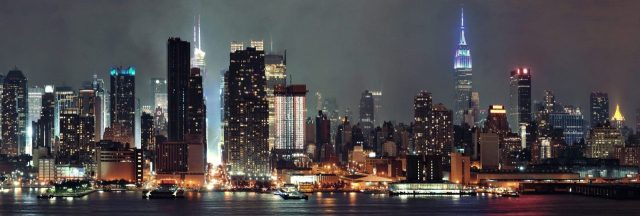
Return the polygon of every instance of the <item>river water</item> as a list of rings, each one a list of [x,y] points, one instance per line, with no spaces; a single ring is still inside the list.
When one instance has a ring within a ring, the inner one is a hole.
[[[316,215],[320,214],[337,215],[485,215],[640,215],[640,201],[620,201],[570,195],[524,195],[518,198],[509,198],[485,196],[395,196],[354,193],[312,193],[309,200],[283,200],[276,195],[245,192],[218,192],[188,193],[185,199],[167,200],[156,199],[152,200],[142,199],[142,192],[97,192],[81,198],[61,198],[48,200],[36,199],[39,192],[35,189],[6,189],[0,193],[0,215],[74,215],[78,214],[91,215],[253,215]]]

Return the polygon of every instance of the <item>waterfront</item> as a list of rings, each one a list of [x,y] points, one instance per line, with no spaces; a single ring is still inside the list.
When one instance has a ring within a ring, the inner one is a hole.
[[[283,200],[276,195],[245,192],[219,192],[187,193],[186,198],[173,200],[149,200],[141,198],[142,192],[101,192],[90,194],[81,198],[62,198],[47,200],[37,199],[38,191],[34,189],[19,189],[17,190],[4,190],[0,196],[0,215],[28,215],[83,214],[105,215],[117,213],[119,215],[210,215],[304,215],[327,214],[343,215],[347,214],[360,215],[369,214],[373,215],[384,214],[406,215],[410,214],[423,215],[439,215],[443,214],[466,215],[495,215],[499,214],[520,215],[603,215],[634,215],[640,210],[639,201],[619,201],[570,195],[526,195],[519,198],[510,198],[479,196],[401,196],[376,195],[357,193],[312,193],[309,200]]]

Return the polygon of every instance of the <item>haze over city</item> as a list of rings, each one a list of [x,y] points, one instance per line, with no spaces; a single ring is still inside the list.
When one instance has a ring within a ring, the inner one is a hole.
[[[57,1],[7,0],[0,2],[0,162],[0,215],[51,214],[188,215],[277,215],[360,214],[549,215],[562,213],[570,215],[631,215],[640,210],[636,204],[619,200],[640,200],[640,93],[634,89],[640,79],[636,72],[640,48],[640,0],[312,0],[190,0],[180,1],[158,0],[61,0]]]

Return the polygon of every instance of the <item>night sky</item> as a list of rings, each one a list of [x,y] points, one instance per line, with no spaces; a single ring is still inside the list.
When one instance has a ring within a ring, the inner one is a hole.
[[[26,73],[30,85],[65,84],[77,88],[95,73],[106,79],[110,67],[120,65],[137,67],[137,95],[144,104],[151,104],[148,82],[151,77],[166,77],[166,41],[171,35],[191,40],[195,14],[201,14],[203,46],[207,54],[207,90],[210,120],[217,121],[218,95],[220,71],[228,67],[229,42],[264,38],[267,51],[271,39],[275,51],[288,50],[288,73],[293,76],[293,82],[306,84],[310,90],[308,96],[309,114],[315,113],[314,92],[319,91],[326,97],[336,97],[341,108],[350,107],[355,115],[361,92],[365,89],[383,90],[383,110],[378,120],[393,119],[407,123],[412,118],[412,98],[422,88],[433,93],[435,102],[444,102],[450,109],[453,95],[453,58],[458,36],[460,8],[464,4],[467,39],[473,59],[474,87],[479,91],[482,109],[493,103],[507,104],[509,71],[516,66],[532,67],[534,100],[540,100],[544,89],[554,90],[560,103],[581,106],[587,119],[589,92],[599,90],[609,92],[613,106],[620,102],[628,121],[634,118],[634,109],[640,105],[640,91],[636,90],[639,82],[640,34],[640,1],[554,0],[429,1],[351,0],[293,1],[130,1],[126,0],[90,1],[61,1],[2,0],[0,6],[0,70],[4,74],[15,65]]]

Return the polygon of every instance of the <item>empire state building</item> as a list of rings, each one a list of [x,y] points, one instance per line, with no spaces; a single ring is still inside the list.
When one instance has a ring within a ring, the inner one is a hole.
[[[462,9],[461,16],[460,37],[454,60],[455,80],[454,117],[454,124],[460,124],[463,122],[465,110],[470,109],[472,88],[472,60],[469,48],[465,38],[464,13]]]

